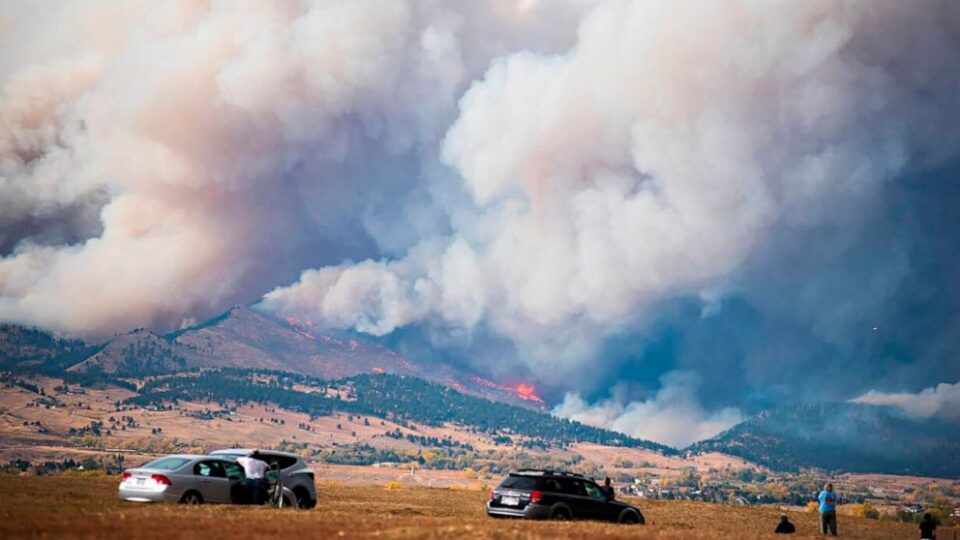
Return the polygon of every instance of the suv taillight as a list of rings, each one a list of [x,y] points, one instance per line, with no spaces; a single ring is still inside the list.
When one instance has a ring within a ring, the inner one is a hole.
[[[542,500],[543,496],[543,493],[539,490],[535,490],[531,492],[530,499],[530,503],[536,503]]]
[[[159,474],[155,474],[150,477],[158,484],[169,486],[172,484],[169,478],[163,475]]]

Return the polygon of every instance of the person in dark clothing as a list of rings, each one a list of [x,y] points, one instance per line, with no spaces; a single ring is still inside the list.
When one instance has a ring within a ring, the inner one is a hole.
[[[932,517],[931,513],[926,513],[919,525],[920,533],[920,538],[923,540],[935,540],[936,536],[937,522]]]
[[[780,521],[775,530],[775,534],[792,534],[796,532],[795,527],[789,520],[787,514],[781,514]]]
[[[615,500],[615,493],[611,483],[611,479],[608,477],[606,477],[602,489],[605,494],[609,500]]]

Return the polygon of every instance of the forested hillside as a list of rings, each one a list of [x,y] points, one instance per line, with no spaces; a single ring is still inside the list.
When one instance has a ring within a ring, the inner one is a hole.
[[[834,471],[887,473],[960,478],[960,434],[953,425],[931,420],[912,419],[891,408],[849,403],[824,403],[780,408],[765,412],[709,440],[694,444],[692,451],[717,451],[741,457],[777,470],[795,471],[801,468],[817,468]]]
[[[318,416],[328,415],[335,410],[436,426],[446,423],[468,426],[485,433],[514,435],[532,439],[544,445],[560,446],[575,442],[592,442],[613,446],[641,447],[669,454],[677,453],[674,449],[652,442],[638,439],[527,409],[463,394],[444,386],[412,377],[383,374],[358,376],[332,381],[282,372],[230,369],[223,369],[156,379],[144,384],[137,396],[130,399],[129,404],[162,406],[180,401],[244,402],[271,403],[283,408]]]

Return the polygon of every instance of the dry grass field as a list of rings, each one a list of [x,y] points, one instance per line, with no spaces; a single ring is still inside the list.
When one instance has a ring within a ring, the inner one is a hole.
[[[771,533],[780,512],[773,508],[747,508],[678,501],[640,502],[649,525],[625,526],[593,522],[547,523],[488,519],[483,510],[486,493],[475,491],[404,487],[396,490],[378,486],[357,487],[321,482],[319,508],[309,511],[220,506],[187,507],[176,505],[149,505],[119,502],[116,498],[116,478],[69,475],[44,477],[0,476],[0,539],[29,538],[168,539],[191,538],[246,540],[265,537],[286,538],[472,538],[495,539],[527,538],[562,539],[566,538],[711,539],[741,539],[778,538]],[[917,537],[914,525],[842,517],[840,524],[842,537],[866,539],[900,539]],[[799,531],[798,538],[815,538],[816,515],[797,512],[791,516]],[[944,530],[941,537],[949,539],[952,532]]]

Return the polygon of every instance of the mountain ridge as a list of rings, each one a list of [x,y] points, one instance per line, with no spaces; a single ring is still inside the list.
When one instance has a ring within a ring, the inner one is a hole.
[[[109,382],[129,388],[129,380],[202,370],[243,369],[275,371],[328,380],[377,374],[414,377],[469,395],[545,412],[547,408],[528,385],[507,386],[451,366],[410,360],[381,345],[349,333],[324,331],[245,306],[235,306],[210,320],[163,335],[142,328],[119,334],[97,346],[14,325],[0,325],[0,370],[61,376],[83,384]],[[960,466],[950,464],[953,456],[960,455],[960,439],[955,425],[912,419],[893,408],[849,403],[819,403],[786,406],[764,411],[719,434],[678,451],[694,454],[718,452],[742,458],[773,470],[794,471],[805,469],[960,477]]]
[[[530,384],[505,385],[453,366],[409,359],[384,346],[348,332],[321,330],[294,320],[287,320],[247,305],[233,307],[207,321],[166,334],[160,334],[141,328],[118,334],[95,347],[76,340],[67,340],[42,331],[13,325],[6,325],[6,336],[0,335],[0,367],[18,364],[22,367],[32,366],[52,374],[61,369],[74,376],[90,378],[98,376],[135,377],[168,373],[189,369],[233,367],[237,368],[278,370],[327,379],[334,379],[367,373],[388,373],[413,376],[440,383],[467,393],[543,411],[547,407]],[[27,343],[17,337],[28,335]]]
[[[897,408],[845,402],[827,402],[785,406],[765,411],[709,439],[695,443],[686,450],[693,452],[717,451],[743,458],[775,470],[819,469],[829,471],[895,474],[960,478],[960,465],[955,460],[960,453],[960,434],[956,425],[934,419],[911,418]]]

